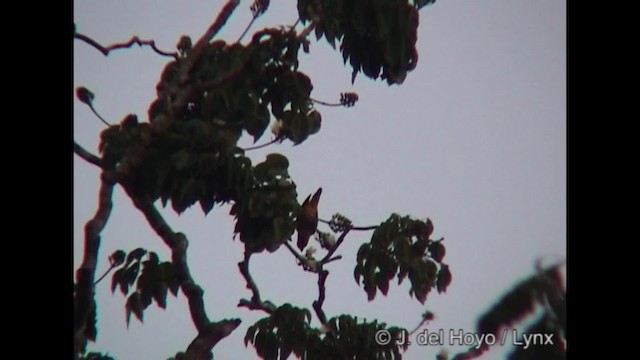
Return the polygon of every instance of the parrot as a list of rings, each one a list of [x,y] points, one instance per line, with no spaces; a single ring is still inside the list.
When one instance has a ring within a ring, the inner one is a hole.
[[[318,209],[317,209],[320,197],[322,192],[322,188],[319,188],[313,195],[309,195],[302,204],[297,219],[297,229],[298,235],[297,246],[302,251],[308,243],[310,237],[316,232],[318,220]]]

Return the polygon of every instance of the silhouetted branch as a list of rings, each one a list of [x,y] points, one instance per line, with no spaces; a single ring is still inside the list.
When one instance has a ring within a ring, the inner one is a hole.
[[[344,105],[340,103],[330,103],[320,100],[318,100],[313,98],[309,98],[312,102],[326,106],[333,107],[340,107]]]
[[[207,324],[206,327],[200,330],[198,335],[191,343],[186,350],[184,360],[200,360],[207,359],[213,348],[219,341],[229,335],[240,325],[241,321],[240,319],[234,319],[230,320],[224,320],[219,322]]]
[[[101,184],[99,192],[98,208],[92,219],[86,223],[85,228],[84,251],[82,263],[76,273],[76,289],[74,301],[74,343],[76,352],[82,352],[88,338],[87,327],[93,326],[94,319],[89,318],[94,306],[94,280],[100,244],[100,233],[104,228],[110,215],[112,208],[112,196],[115,183],[103,174],[101,177]]]
[[[193,51],[199,51],[212,40],[215,36],[225,24],[239,4],[241,2],[238,0],[229,0],[224,6],[218,14],[213,24],[212,24],[198,41],[194,47]]]
[[[108,56],[109,53],[114,50],[121,49],[131,48],[135,44],[141,46],[150,46],[153,50],[155,52],[162,56],[171,57],[178,59],[178,55],[174,52],[172,53],[163,51],[157,48],[155,44],[154,40],[140,40],[137,36],[133,36],[128,42],[115,44],[105,47],[100,44],[96,41],[89,37],[83,34],[78,33],[74,33],[74,38],[78,39],[92,46],[102,53],[104,56]]]
[[[101,168],[103,168],[103,164],[102,159],[101,159],[95,155],[92,154],[86,150],[74,140],[74,153],[79,156],[86,161],[92,164]]]
[[[258,145],[252,147],[248,147],[243,149],[245,152],[248,151],[254,150],[266,147],[275,143],[279,142],[284,138],[276,138],[266,143]]]
[[[411,336],[420,329],[423,325],[429,321],[434,319],[434,314],[429,311],[425,311],[427,312],[423,313],[421,322],[410,332],[409,333],[408,335]]]
[[[103,274],[99,279],[94,282],[94,286],[96,285],[107,276],[110,272],[112,270],[116,267],[115,265],[111,264],[110,266]]]
[[[249,30],[257,18],[257,16],[253,16],[251,20],[240,36],[237,41],[239,43],[243,38]]]
[[[374,225],[370,226],[351,226],[350,229],[351,230],[363,231],[374,230],[378,228],[378,225]],[[319,219],[319,223],[320,222],[327,224],[331,224],[331,221],[328,221],[323,219]]]
[[[111,126],[112,125],[108,122],[97,112],[92,104],[88,104],[89,107],[95,116],[99,118],[99,120],[107,126]]]
[[[242,275],[246,281],[247,285],[245,286],[252,291],[252,297],[250,301],[242,298],[239,302],[238,307],[246,307],[252,310],[261,310],[271,314],[275,311],[276,307],[272,303],[268,301],[263,302],[260,297],[259,290],[249,271],[249,263],[251,255],[249,252],[245,251],[245,253],[243,261],[238,263],[239,270]]]
[[[313,307],[320,322],[325,326],[328,322],[326,316],[322,308],[326,295],[326,288],[325,286],[326,280],[329,274],[328,270],[322,270],[318,276],[318,283],[319,295],[317,300],[313,302]]]
[[[313,20],[310,24],[299,33],[297,37],[298,39],[302,39],[309,35],[314,28],[315,28],[317,21],[315,20]]]
[[[172,261],[177,270],[177,274],[181,288],[188,300],[190,313],[195,326],[199,332],[202,332],[206,327],[210,325],[210,321],[206,314],[204,307],[203,296],[204,292],[200,286],[196,284],[191,275],[187,261],[187,254],[188,240],[185,234],[178,232],[174,232],[150,200],[143,200],[139,198],[123,185],[127,193],[132,200],[135,206],[141,211],[152,228],[156,233],[172,251]]]
[[[320,264],[325,264],[329,262],[331,258],[331,257],[342,243],[347,235],[351,229],[352,228],[348,228],[343,231],[343,232],[338,239],[335,245],[328,252],[322,260],[320,260]]]

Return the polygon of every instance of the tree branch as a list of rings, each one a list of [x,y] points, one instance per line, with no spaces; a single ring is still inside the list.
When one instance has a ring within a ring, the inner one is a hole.
[[[331,257],[342,243],[344,240],[346,236],[352,228],[348,227],[349,228],[345,229],[338,239],[335,245],[328,252],[325,256],[320,262],[321,265],[325,264],[331,261]]]
[[[199,333],[186,350],[184,360],[200,360],[207,359],[213,348],[219,341],[229,335],[240,325],[241,321],[240,319],[232,319],[209,324],[203,329]]]
[[[244,152],[258,149],[266,147],[275,143],[279,142],[283,140],[283,138],[276,138],[266,143],[249,147],[242,149]]]
[[[241,1],[237,0],[229,0],[224,6],[218,14],[214,22],[197,42],[193,50],[199,51],[203,48],[210,42],[226,23]]]
[[[269,314],[271,314],[275,311],[276,307],[272,303],[268,301],[262,302],[260,295],[259,290],[249,271],[249,263],[251,254],[245,250],[244,258],[243,261],[238,263],[239,270],[242,275],[247,283],[246,287],[251,290],[253,295],[250,301],[242,298],[239,302],[238,307],[246,307],[252,310],[260,310],[264,311]]]
[[[253,24],[257,18],[257,16],[253,16],[251,20],[240,36],[237,41],[238,43],[243,39],[246,34],[250,29]]]
[[[99,279],[94,282],[94,286],[96,285],[107,276],[110,272],[112,270],[116,267],[112,264],[103,274]]]
[[[313,307],[315,311],[318,318],[322,325],[327,325],[328,322],[325,314],[322,308],[326,295],[326,290],[325,286],[326,280],[329,274],[328,270],[322,270],[318,276],[318,283],[319,295],[317,300],[313,302]]]
[[[345,106],[341,103],[330,103],[320,100],[315,99],[313,98],[309,98],[309,100],[315,103],[320,104],[325,106],[334,107],[340,107]]]
[[[100,44],[96,41],[89,37],[83,34],[79,33],[74,33],[74,38],[82,41],[90,45],[100,51],[104,56],[108,56],[109,53],[114,50],[121,49],[131,48],[135,44],[136,44],[142,47],[143,45],[150,46],[153,50],[153,51],[162,56],[171,57],[178,60],[178,54],[174,52],[166,52],[161,50],[156,47],[154,40],[140,40],[137,36],[133,36],[128,42],[115,44],[105,47]]]
[[[92,326],[95,319],[91,319],[90,316],[95,305],[94,294],[94,280],[100,244],[100,234],[106,225],[112,209],[112,196],[115,183],[110,180],[103,174],[101,177],[101,184],[99,192],[98,208],[92,219],[87,222],[85,227],[84,251],[82,264],[76,272],[76,289],[74,301],[74,343],[76,352],[83,352],[87,340],[91,337],[87,332],[87,326]]]
[[[317,20],[313,20],[309,25],[300,32],[297,37],[298,39],[302,39],[309,35],[313,30],[315,27],[317,23]]]
[[[97,156],[92,154],[86,150],[74,140],[74,153],[86,161],[92,164],[101,168],[104,168],[104,166],[101,158],[97,157]]]
[[[350,226],[350,230],[365,231],[378,229],[378,225],[374,225],[370,226]],[[321,219],[318,221],[329,225],[333,222],[327,220]]]
[[[141,211],[152,228],[156,233],[172,251],[172,261],[177,270],[177,274],[181,285],[181,289],[187,298],[189,303],[189,308],[193,323],[198,331],[201,332],[211,324],[204,308],[203,296],[204,292],[200,286],[196,284],[190,273],[187,261],[187,254],[188,240],[185,234],[178,232],[174,232],[153,204],[148,200],[143,200],[139,198],[125,186],[123,185],[124,189],[132,200],[135,206]]]

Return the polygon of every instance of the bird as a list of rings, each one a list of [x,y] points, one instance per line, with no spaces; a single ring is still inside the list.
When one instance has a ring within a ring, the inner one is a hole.
[[[323,188],[319,188],[314,194],[307,197],[302,204],[297,219],[297,229],[298,235],[297,246],[302,251],[308,243],[310,237],[316,232],[318,220],[318,205]]]

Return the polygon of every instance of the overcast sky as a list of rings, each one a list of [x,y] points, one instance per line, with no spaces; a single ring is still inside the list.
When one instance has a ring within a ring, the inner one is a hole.
[[[553,262],[566,257],[566,2],[556,0],[529,1],[519,0],[442,0],[421,11],[418,38],[419,64],[402,85],[390,87],[360,75],[351,85],[351,68],[343,65],[342,56],[323,40],[311,44],[311,54],[302,56],[300,70],[312,77],[314,98],[336,102],[341,92],[356,91],[361,99],[353,109],[318,107],[322,114],[322,130],[299,147],[287,143],[248,153],[256,164],[272,151],[285,154],[291,162],[290,172],[298,187],[299,201],[322,185],[324,189],[319,208],[321,218],[329,219],[335,211],[347,215],[357,225],[373,225],[385,220],[393,212],[432,219],[435,226],[434,238],[444,237],[453,281],[446,294],[431,293],[424,307],[408,296],[409,282],[391,286],[387,298],[379,295],[371,304],[352,278],[357,248],[370,238],[371,232],[352,232],[338,252],[344,259],[330,264],[325,311],[329,317],[347,313],[412,329],[426,308],[437,314],[428,330],[451,329],[473,332],[477,318],[514,283],[534,273],[534,261],[541,257]],[[162,210],[174,230],[185,232],[190,239],[189,258],[193,277],[205,290],[205,305],[211,319],[241,317],[242,325],[214,348],[215,359],[252,359],[258,356],[242,342],[246,329],[265,314],[237,308],[238,299],[251,296],[236,268],[244,247],[238,240],[232,241],[233,223],[228,206],[214,209],[206,218],[197,205],[178,217],[169,208]],[[180,36],[186,33],[196,40],[211,23],[224,1],[103,1],[74,1],[77,30],[105,45],[128,40],[132,35],[155,40],[159,48],[173,50]],[[169,297],[166,311],[152,305],[145,313],[144,325],[133,318],[128,330],[125,323],[124,296],[109,291],[110,278],[97,287],[99,339],[89,350],[107,351],[119,360],[165,359],[186,348],[196,334],[183,296]],[[113,124],[131,112],[146,120],[148,104],[155,99],[155,86],[166,60],[146,48],[114,52],[107,57],[78,40],[74,44],[74,85],[90,88],[96,95],[95,107]],[[273,254],[255,256],[250,267],[264,299],[310,308],[317,295],[316,277],[301,270],[285,247]],[[107,256],[117,249],[131,250],[140,246],[155,251],[166,261],[171,255],[120,188],[116,188],[112,215],[103,234],[97,276],[108,267]],[[96,210],[99,172],[76,156],[74,166],[74,269],[81,263],[83,226]],[[76,99],[74,109],[74,138],[95,154],[102,124]],[[269,11],[254,24],[253,31],[268,25],[292,24],[298,19],[294,1],[272,1]],[[250,1],[243,1],[218,37],[234,42],[250,20]],[[434,359],[439,347],[410,347],[405,359]],[[505,349],[490,352],[484,359],[503,359]],[[252,143],[248,137],[241,140],[244,145]]]

